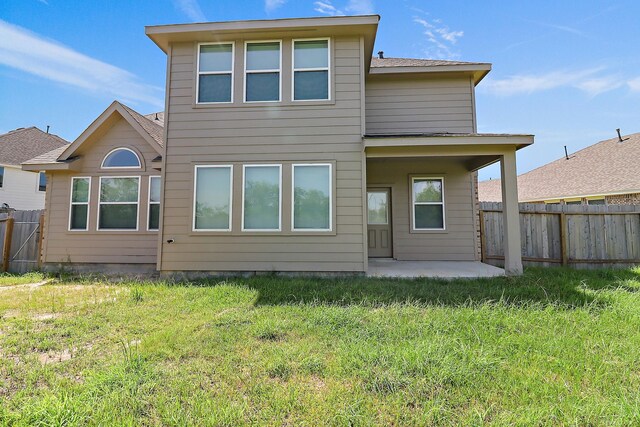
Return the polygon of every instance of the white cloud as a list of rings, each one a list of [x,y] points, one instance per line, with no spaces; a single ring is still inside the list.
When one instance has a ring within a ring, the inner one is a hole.
[[[8,66],[46,79],[80,88],[92,93],[114,97],[133,103],[144,102],[160,108],[164,105],[161,88],[142,83],[137,77],[130,72],[82,54],[67,47],[46,39],[21,27],[0,20],[0,64]]]
[[[637,78],[632,79],[627,82],[627,84],[632,91],[636,92],[640,92],[640,77],[635,77]]]
[[[576,87],[584,91],[591,96],[595,96],[618,88],[624,85],[625,81],[618,76],[605,76],[601,77],[597,77],[585,80],[576,84]]]
[[[448,26],[444,25],[441,20],[435,19],[430,21],[423,17],[414,17],[413,22],[421,25],[428,44],[424,49],[424,54],[432,58],[441,59],[455,59],[459,57],[459,54],[455,53],[452,48],[464,35],[464,31],[458,31],[450,30]]]
[[[207,20],[199,5],[197,0],[173,0],[174,7],[186,15],[190,19],[195,22],[203,22],[207,21]]]
[[[344,15],[344,12],[338,9],[334,6],[330,0],[323,1],[318,1],[314,2],[314,10],[322,14],[333,16],[340,16]]]
[[[287,0],[265,0],[265,8],[266,12],[271,12],[279,8],[285,4]]]
[[[366,15],[374,13],[374,8],[372,0],[350,0],[345,8],[346,11],[353,14]]]
[[[570,70],[559,70],[537,75],[531,74],[525,74],[510,76],[504,79],[489,80],[482,86],[485,90],[496,95],[507,96],[522,94],[526,94],[565,87],[571,87],[579,89],[591,96],[593,96],[613,90],[624,85],[625,81],[618,76],[612,75],[602,75],[604,68],[600,67],[580,71]],[[630,86],[632,82],[627,82]]]
[[[365,15],[374,13],[374,6],[372,0],[349,0],[345,6],[339,8],[334,5],[331,0],[314,1],[314,10],[322,14],[333,16],[341,16],[349,14],[356,15]]]

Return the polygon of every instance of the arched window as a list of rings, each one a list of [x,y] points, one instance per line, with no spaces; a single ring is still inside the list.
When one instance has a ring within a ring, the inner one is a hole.
[[[140,160],[138,156],[135,152],[130,149],[126,148],[118,148],[109,152],[105,157],[102,163],[101,167],[105,169],[114,168],[141,168],[141,164]]]

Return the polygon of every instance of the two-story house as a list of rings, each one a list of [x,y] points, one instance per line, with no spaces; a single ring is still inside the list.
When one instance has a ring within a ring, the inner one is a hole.
[[[515,151],[533,142],[531,135],[478,134],[476,130],[475,87],[490,70],[490,64],[372,57],[379,16],[361,16],[245,21],[154,26],[146,28],[146,33],[167,55],[166,109],[162,120],[143,116],[115,102],[68,149],[28,163],[24,168],[45,168],[52,174],[52,191],[48,196],[43,261],[52,268],[63,262],[76,269],[158,270],[165,275],[243,272],[365,273],[371,259],[473,261],[478,259],[478,238],[476,170],[499,160],[502,166],[505,223],[506,273],[515,274],[522,272],[517,204]]]

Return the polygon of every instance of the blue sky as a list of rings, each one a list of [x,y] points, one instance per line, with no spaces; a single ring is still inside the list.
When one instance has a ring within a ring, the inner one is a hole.
[[[144,25],[208,21],[377,13],[382,15],[375,50],[384,50],[386,56],[435,58],[491,62],[494,70],[477,87],[478,131],[483,132],[530,133],[536,134],[536,144],[518,153],[519,173],[524,172],[562,156],[564,144],[572,152],[603,139],[614,137],[616,128],[621,128],[624,134],[640,132],[640,26],[636,24],[640,11],[640,1],[515,1],[323,0],[253,0],[249,1],[175,0],[136,1],[4,0],[0,12],[0,134],[18,127],[36,125],[42,129],[51,124],[51,131],[72,141],[116,98],[144,114],[162,109],[165,77],[165,55],[144,34]],[[494,166],[481,171],[481,179],[499,176],[499,170]]]

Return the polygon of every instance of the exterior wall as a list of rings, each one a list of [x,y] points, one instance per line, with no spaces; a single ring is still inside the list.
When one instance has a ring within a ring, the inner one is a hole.
[[[415,78],[399,75],[389,76],[369,76],[366,82],[366,134],[385,133],[437,133],[441,132],[462,133],[470,133],[475,131],[474,90],[473,82],[467,77],[453,78],[434,77],[426,78]]]
[[[371,159],[367,161],[367,186],[372,187],[392,187],[393,258],[400,260],[434,260],[475,261],[477,256],[476,223],[474,207],[474,174],[466,169],[461,162],[435,158],[425,158],[421,159]],[[410,231],[411,204],[410,177],[415,175],[444,177],[445,213],[445,231]]]
[[[195,105],[195,79],[196,43],[181,43],[172,45],[169,60],[169,84],[166,123],[167,139],[163,170],[163,210],[161,225],[161,257],[159,268],[164,273],[179,271],[307,271],[330,272],[365,271],[365,243],[362,197],[363,186],[362,105],[361,89],[363,68],[362,45],[359,37],[332,38],[332,100],[319,102],[291,102],[291,39],[282,40],[282,101],[278,103],[243,104],[243,41],[235,40],[234,104]],[[334,166],[334,231],[330,233],[294,233],[290,231],[290,206],[291,200],[290,167],[292,163],[331,162]],[[282,190],[283,202],[282,232],[241,232],[241,165],[252,163],[283,164],[283,181]],[[192,232],[194,168],[196,164],[234,164],[234,179],[232,232]]]
[[[44,209],[45,203],[45,192],[38,191],[39,181],[39,173],[24,171],[17,167],[5,165],[4,170],[3,186],[0,189],[0,205],[6,203],[12,208],[19,210],[37,210]]]
[[[103,263],[108,271],[107,264],[154,264],[156,259],[158,231],[146,231],[147,223],[149,176],[161,173],[151,168],[151,162],[158,154],[123,118],[116,120],[114,125],[94,141],[87,141],[82,147],[82,165],[79,171],[51,171],[48,176],[45,225],[45,236],[43,244],[43,261],[48,264],[69,263],[79,264]],[[138,231],[97,231],[99,176],[130,176],[141,176]],[[88,231],[68,231],[71,181],[74,176],[80,177],[91,176],[91,183]],[[100,166],[104,157],[108,152],[117,147],[128,147],[139,153],[143,166],[142,170],[101,170]]]

